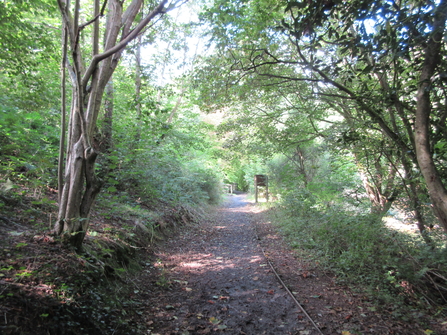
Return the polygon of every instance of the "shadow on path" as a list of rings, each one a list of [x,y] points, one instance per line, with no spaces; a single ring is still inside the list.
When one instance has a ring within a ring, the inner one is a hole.
[[[260,247],[252,223],[256,215],[256,207],[247,201],[245,195],[233,195],[225,206],[218,210],[212,224],[189,231],[167,243],[159,255],[164,271],[169,273],[170,281],[176,283],[163,293],[163,304],[159,303],[154,312],[155,317],[151,322],[152,334],[205,334],[210,332],[221,331],[232,334],[319,334],[304,317],[299,308],[280,284],[268,265]]]

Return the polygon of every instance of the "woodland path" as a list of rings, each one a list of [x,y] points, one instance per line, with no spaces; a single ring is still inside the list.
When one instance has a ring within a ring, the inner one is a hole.
[[[134,320],[140,330],[145,327],[147,334],[203,334],[218,333],[256,335],[267,334],[297,334],[301,335],[332,334],[425,334],[419,325],[395,321],[385,312],[380,313],[359,294],[352,293],[349,288],[336,285],[330,276],[322,272],[313,264],[294,256],[291,250],[265,218],[260,208],[247,201],[245,195],[232,195],[226,204],[217,211],[212,219],[204,225],[182,228],[179,234],[169,239],[155,254],[142,275],[135,279],[135,298],[140,307],[141,320]],[[290,291],[283,287],[275,272],[279,275]]]

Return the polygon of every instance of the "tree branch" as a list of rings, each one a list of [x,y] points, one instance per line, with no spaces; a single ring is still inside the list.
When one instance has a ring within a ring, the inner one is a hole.
[[[162,0],[156,8],[152,11],[125,37],[117,44],[104,52],[100,54],[94,56],[82,79],[82,86],[85,91],[85,89],[89,80],[97,66],[99,62],[105,59],[122,50],[126,47],[128,43],[138,36],[138,35],[145,27],[150,21],[158,15],[163,14],[167,12],[165,6],[168,0]]]

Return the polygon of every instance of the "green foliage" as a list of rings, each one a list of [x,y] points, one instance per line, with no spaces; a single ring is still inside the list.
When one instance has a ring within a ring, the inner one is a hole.
[[[425,304],[427,298],[433,304],[444,304],[443,296],[439,294],[439,288],[446,287],[447,281],[438,279],[446,276],[445,269],[447,260],[444,243],[445,236],[435,238],[440,247],[433,249],[424,242],[421,237],[397,232],[385,227],[380,217],[348,210],[341,204],[327,208],[321,205],[320,200],[310,192],[304,189],[288,196],[281,203],[282,210],[275,219],[293,247],[304,251],[320,263],[335,272],[339,280],[355,284],[362,287],[381,304],[392,304],[397,312],[409,301],[415,304]],[[437,275],[438,281],[433,280]]]
[[[243,166],[241,166],[240,161],[236,161],[231,165],[237,165],[235,166],[234,166],[229,169],[225,169],[225,171],[226,177],[229,183],[234,183],[237,185],[237,189],[242,191],[246,191],[248,190],[250,185],[251,185],[250,180],[248,180],[246,172]]]
[[[40,67],[40,63],[48,60],[48,55],[54,54],[54,30],[49,28],[48,24],[52,24],[55,16],[57,12],[57,6],[47,0],[34,0],[31,6],[29,2],[20,0],[6,0],[0,2],[0,29],[2,33],[0,36],[0,72],[12,75],[16,78],[27,79],[29,84],[35,85],[32,80],[33,74],[33,70]]]
[[[140,120],[135,121],[134,101],[132,79],[126,73],[126,69],[122,68],[117,71],[117,79],[116,89],[122,91],[117,100],[114,109],[115,117],[121,121],[113,124],[114,148],[99,161],[99,173],[105,181],[106,192],[130,191],[145,199],[155,202],[159,200],[177,203],[193,204],[216,203],[220,202],[222,178],[220,170],[213,157],[214,144],[209,134],[213,127],[201,121],[200,116],[184,97],[185,106],[174,111],[178,97],[174,95],[175,88],[168,86],[158,89],[146,82],[142,87],[141,112]]]
[[[219,202],[221,193],[220,180],[213,169],[201,167],[200,162],[192,162],[184,161],[177,156],[171,153],[162,151],[163,152],[140,154],[138,161],[131,166],[124,165],[125,169],[116,176],[119,181],[119,187],[132,188],[144,198],[155,201],[157,199],[166,201],[192,204],[211,203],[215,203]]]
[[[47,1],[35,1],[31,7],[28,2],[20,1],[2,1],[0,5],[0,28],[2,32],[0,40],[0,178],[26,184],[34,190],[46,184],[55,187],[56,165],[56,155],[59,139],[57,124],[59,120],[58,92],[59,78],[55,75],[59,67],[55,44],[60,45],[56,39],[55,30],[48,28],[47,24],[51,24],[56,8]]]
[[[58,136],[54,122],[57,120],[45,117],[36,112],[32,113],[20,109],[12,110],[7,105],[3,105],[3,113],[0,114],[0,146],[2,147],[0,169],[0,176],[37,185],[50,185],[54,187],[56,174],[55,163],[55,158],[58,146]],[[2,101],[0,96],[0,105]]]
[[[200,61],[204,64],[196,75],[201,88],[202,106],[208,110],[218,108],[227,110],[234,115],[232,122],[227,122],[228,146],[244,152],[262,152],[266,156],[275,152],[289,156],[290,161],[302,162],[291,157],[296,145],[301,150],[317,138],[322,139],[334,149],[354,157],[364,183],[365,190],[375,211],[385,213],[394,200],[405,200],[410,211],[418,212],[420,221],[428,221],[419,205],[424,202],[425,184],[417,166],[414,124],[417,98],[418,82],[425,56],[424,49],[435,33],[434,22],[444,27],[446,7],[444,3],[404,1],[398,5],[385,1],[289,1],[274,4],[269,1],[229,4],[217,0],[204,10],[202,17],[210,26],[210,33],[217,46],[214,55]],[[437,64],[431,79],[429,115],[429,140],[434,153],[433,160],[442,180],[446,180],[444,140],[439,129],[445,129],[445,118],[441,115],[445,101],[445,59],[434,57],[430,60]],[[340,187],[332,180],[330,184],[314,182],[311,169],[304,165],[300,166],[299,180],[292,180],[289,184],[292,188],[301,182],[313,191],[326,189],[320,195],[326,197],[327,204]],[[441,50],[445,51],[445,41],[438,37]],[[269,5],[269,17],[264,16]]]

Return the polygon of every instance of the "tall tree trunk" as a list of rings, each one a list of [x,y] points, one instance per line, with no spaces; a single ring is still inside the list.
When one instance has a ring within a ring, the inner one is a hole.
[[[101,136],[99,146],[101,153],[110,152],[112,145],[112,137],[113,121],[114,99],[114,90],[113,79],[110,79],[106,86],[105,92],[104,107],[104,111],[103,126],[101,132]]]
[[[297,157],[298,165],[298,173],[302,175],[303,177],[304,187],[307,188],[309,180],[310,179],[307,173],[305,166],[305,159],[304,154],[302,149],[298,146],[295,150],[295,157]]]
[[[64,169],[65,139],[66,131],[66,64],[68,43],[67,28],[63,25],[62,32],[62,47],[61,70],[61,129],[59,146],[58,167],[58,200],[60,203],[62,196],[62,192],[64,181],[63,171]]]
[[[69,2],[58,0],[58,4],[62,15],[63,24],[67,29],[69,38],[70,54],[67,64],[72,84],[72,103],[69,121],[68,139],[65,174],[65,182],[59,204],[59,210],[58,219],[55,226],[55,233],[62,236],[64,240],[76,248],[80,249],[88,228],[90,213],[102,184],[95,172],[95,162],[98,154],[92,145],[97,120],[105,88],[118,64],[122,52],[129,42],[136,38],[147,25],[156,17],[166,12],[165,5],[168,0],[163,0],[133,28],[133,24],[144,0],[133,0],[123,12],[123,1],[115,0],[106,1],[100,10],[99,0],[95,0],[95,11],[91,20],[84,24],[79,25],[79,15],[81,8],[81,0],[75,0],[72,9]],[[84,28],[93,23],[93,53],[90,62],[84,70],[85,59],[83,58],[80,46],[80,36]],[[104,52],[99,52],[99,17],[104,15],[106,3],[108,7],[105,31]]]
[[[439,5],[434,16],[433,29],[433,33],[427,44],[425,51],[425,58],[419,82],[419,86],[417,96],[417,105],[415,125],[415,146],[418,163],[427,186],[434,212],[443,228],[447,233],[447,191],[435,166],[432,153],[430,149],[430,126],[431,104],[430,93],[431,95],[431,81],[436,69],[440,62],[441,52],[441,46],[444,36],[446,20],[447,20],[447,0],[442,0]]]
[[[137,123],[137,127],[135,137],[135,144],[137,147],[141,137],[142,114],[141,113],[141,91],[142,77],[141,79],[142,74],[141,53],[141,48],[142,40],[141,35],[138,38],[136,47],[135,60],[136,69],[135,67],[135,103]]]

